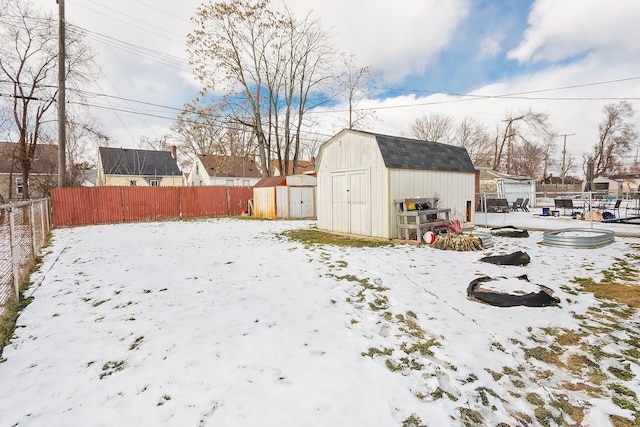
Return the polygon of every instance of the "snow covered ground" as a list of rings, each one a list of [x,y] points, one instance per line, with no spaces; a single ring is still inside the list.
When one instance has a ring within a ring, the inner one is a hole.
[[[611,416],[637,423],[640,406],[640,317],[637,310],[581,292],[573,278],[599,279],[626,267],[640,268],[638,238],[617,238],[613,244],[597,249],[558,248],[541,245],[542,232],[531,232],[529,238],[494,237],[494,247],[478,252],[454,252],[403,244],[365,248],[305,244],[282,237],[281,231],[315,226],[309,221],[257,221],[225,218],[197,221],[108,225],[53,230],[53,242],[28,294],[35,297],[19,318],[14,340],[4,350],[0,378],[4,391],[0,404],[0,426],[351,426],[565,425],[612,426]],[[467,284],[483,275],[511,278],[527,274],[531,282],[547,286],[562,300],[560,306],[540,308],[497,308],[467,299]],[[509,253],[520,249],[532,257],[529,266],[499,266],[478,261],[482,256]]]

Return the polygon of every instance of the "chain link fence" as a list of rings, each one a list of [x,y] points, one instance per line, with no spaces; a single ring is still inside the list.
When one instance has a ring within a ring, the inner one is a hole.
[[[14,298],[19,298],[19,286],[20,280],[27,271],[30,263],[38,254],[45,242],[47,234],[52,229],[51,212],[51,204],[49,198],[16,203],[0,205],[0,313],[4,310],[5,305]]]
[[[515,192],[477,193],[475,223],[480,226],[500,226],[505,224],[520,225],[544,229],[571,228],[599,228],[613,230],[617,236],[640,236],[640,199],[637,193],[626,193],[618,196],[594,192],[566,192],[560,193],[519,191]]]

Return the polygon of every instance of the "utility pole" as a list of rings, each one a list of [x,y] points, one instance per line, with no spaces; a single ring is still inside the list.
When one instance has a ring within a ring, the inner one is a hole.
[[[566,134],[558,135],[555,136],[563,136],[564,138],[563,148],[562,155],[561,177],[561,184],[564,188],[565,183],[566,169],[565,162],[566,164],[566,142],[567,136],[572,136],[576,134],[574,133],[570,134]]]
[[[59,44],[58,67],[58,187],[62,188],[66,186],[66,94],[65,73],[66,75],[65,64],[66,60],[65,49],[65,17],[64,0],[56,0],[59,7]]]

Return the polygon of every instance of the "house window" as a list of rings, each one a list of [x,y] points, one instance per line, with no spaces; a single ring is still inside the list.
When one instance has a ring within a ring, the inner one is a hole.
[[[250,180],[243,180],[242,185],[245,186],[251,186],[250,184]]]
[[[226,186],[234,186],[234,180],[226,180]]]
[[[16,194],[23,194],[24,187],[23,184],[23,179],[21,178],[16,178]]]
[[[129,181],[129,186],[137,186],[137,180],[132,179],[130,180]]]
[[[159,186],[159,180],[157,179],[152,179],[149,181],[149,185],[153,187],[158,186]]]

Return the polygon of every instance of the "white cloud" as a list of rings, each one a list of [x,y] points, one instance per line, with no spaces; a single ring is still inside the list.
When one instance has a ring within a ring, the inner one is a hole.
[[[390,2],[386,0],[327,0],[320,2],[309,0],[297,1],[291,5],[298,12],[303,12],[313,9],[315,15],[320,16],[324,25],[335,33],[337,48],[356,55],[363,65],[370,65],[387,82],[398,82],[413,73],[423,73],[427,65],[450,43],[457,25],[464,19],[469,12],[468,0],[455,0],[444,2],[427,2],[423,0],[404,0],[400,2]]]
[[[637,55],[640,51],[640,27],[637,20],[640,15],[640,2],[633,0],[606,1],[602,0],[538,0],[533,6],[529,20],[529,26],[525,32],[523,42],[508,54],[509,58],[516,59],[522,63],[529,62],[556,62],[595,50],[602,54],[613,56]]]
[[[487,57],[492,58],[496,57],[501,51],[501,43],[502,41],[500,37],[490,37],[483,40],[480,47],[479,58],[483,58]]]

